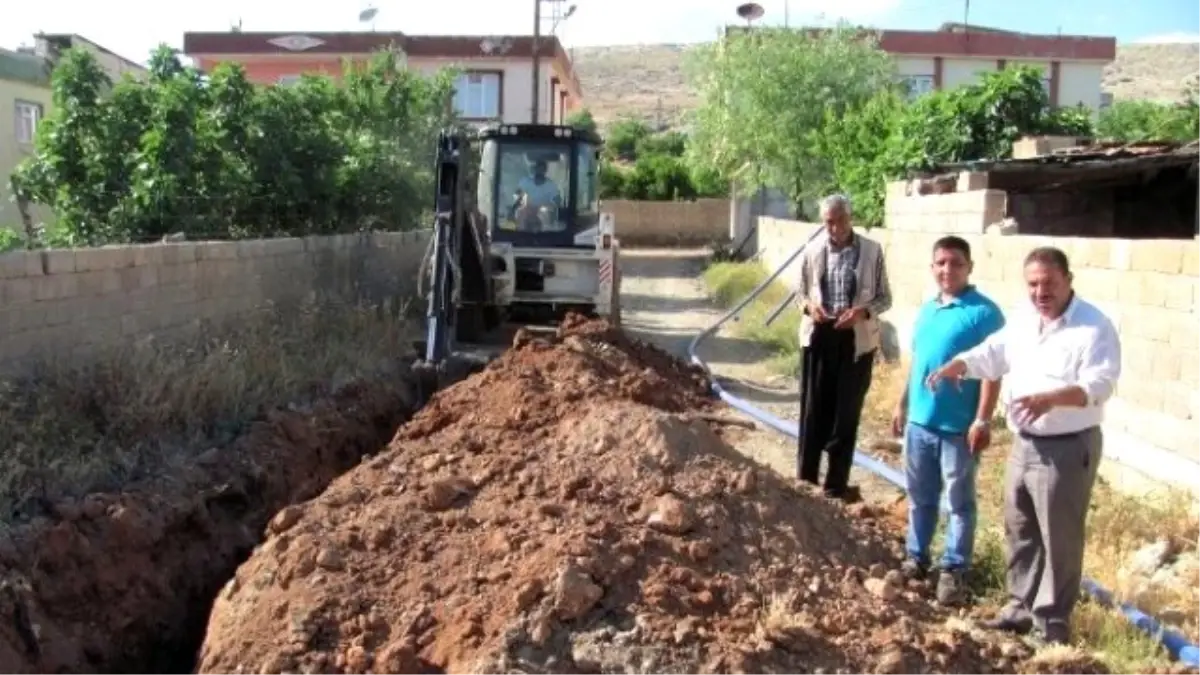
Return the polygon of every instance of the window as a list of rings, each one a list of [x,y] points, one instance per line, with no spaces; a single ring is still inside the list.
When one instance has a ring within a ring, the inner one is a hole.
[[[596,148],[586,144],[577,145],[578,159],[577,170],[575,175],[576,183],[577,214],[584,216],[597,215],[599,208],[595,187],[597,179],[597,171]]]
[[[15,134],[16,142],[20,144],[32,144],[36,136],[37,127],[43,114],[43,108],[41,104],[19,100],[15,101]]]
[[[467,119],[497,119],[501,117],[501,93],[502,75],[497,72],[468,72],[459,76],[455,86],[454,104],[458,114]]]
[[[930,75],[911,75],[901,78],[907,89],[908,96],[910,100],[935,90],[934,76]]]
[[[281,86],[291,86],[297,84],[301,81],[302,77],[301,75],[282,75],[277,79],[277,83]]]

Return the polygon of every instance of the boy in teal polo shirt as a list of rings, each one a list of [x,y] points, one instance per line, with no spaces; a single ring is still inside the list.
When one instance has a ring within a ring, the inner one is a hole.
[[[908,555],[903,570],[911,579],[925,576],[929,566],[929,548],[938,523],[939,501],[944,486],[950,512],[937,589],[938,602],[955,605],[964,597],[964,575],[971,562],[976,522],[975,475],[979,453],[990,443],[990,423],[999,393],[1000,381],[963,380],[960,384],[944,383],[932,392],[924,384],[929,374],[962,352],[977,345],[1004,325],[1004,316],[995,303],[977,291],[969,282],[972,264],[969,244],[960,237],[946,236],[934,243],[932,271],[940,293],[921,307],[914,326],[910,369],[902,396],[892,417],[893,434],[903,435],[909,509],[909,522],[906,547]]]

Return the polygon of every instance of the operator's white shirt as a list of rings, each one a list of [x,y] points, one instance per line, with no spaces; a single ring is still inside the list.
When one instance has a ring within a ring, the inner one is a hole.
[[[541,184],[536,183],[532,177],[527,176],[520,179],[518,185],[518,189],[528,195],[528,203],[536,208],[542,206],[553,205],[556,198],[560,195],[557,185],[547,177]]]
[[[1121,372],[1121,347],[1118,333],[1110,320],[1096,307],[1076,295],[1058,319],[1043,326],[1041,316],[1030,306],[1013,314],[1010,322],[979,345],[957,356],[967,365],[967,375],[973,378],[992,379],[1005,378],[1004,397],[1009,427],[1035,435],[1055,435],[1072,433],[1102,424],[1104,404],[1112,395]],[[1010,402],[1016,398],[1073,385],[1081,387],[1087,394],[1089,404],[1084,408],[1056,407],[1030,424],[1018,424]]]

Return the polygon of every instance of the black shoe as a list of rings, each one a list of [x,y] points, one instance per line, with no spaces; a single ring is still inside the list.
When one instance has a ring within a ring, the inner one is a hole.
[[[1014,618],[1010,616],[1002,615],[988,621],[982,623],[983,627],[987,629],[1022,635],[1028,634],[1033,629],[1032,619],[1026,617],[1022,618]]]
[[[925,580],[928,574],[928,566],[924,564],[919,560],[910,556],[901,563],[900,571],[906,580]]]
[[[945,569],[940,572],[936,589],[936,598],[938,603],[944,606],[956,606],[965,602],[967,596],[965,578],[965,571],[960,569]]]
[[[1059,623],[1052,623],[1036,629],[1035,633],[1038,640],[1048,645],[1066,645],[1070,644],[1070,631],[1067,625]]]
[[[823,490],[826,497],[842,501],[847,504],[857,503],[862,501],[862,496],[858,486],[850,486],[840,489],[836,489],[827,487]]]

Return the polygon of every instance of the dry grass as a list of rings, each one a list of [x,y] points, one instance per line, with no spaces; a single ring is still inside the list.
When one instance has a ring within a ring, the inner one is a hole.
[[[678,127],[699,101],[686,80],[683,65],[684,56],[689,47],[685,45],[644,45],[576,48],[571,50],[583,89],[585,104],[601,124],[612,122],[625,114]],[[1120,99],[1178,100],[1188,78],[1196,78],[1200,72],[1198,47],[1194,44],[1133,44],[1118,46],[1117,57],[1104,71],[1102,89]]]
[[[25,378],[0,382],[0,447],[6,448],[0,476],[0,522],[35,516],[61,497],[118,489],[134,480],[163,476],[198,453],[233,439],[248,422],[267,409],[286,404],[302,405],[355,378],[387,370],[412,349],[408,341],[415,334],[408,320],[377,308],[313,304],[285,311],[269,308],[253,313],[221,333],[198,329],[190,339],[170,343],[147,339],[110,352],[85,365],[42,362]]]
[[[1200,529],[1193,496],[1163,487],[1153,498],[1121,494],[1100,479],[1094,491],[1088,525],[1089,534],[1085,560],[1085,574],[1127,601],[1135,600],[1140,609],[1168,621],[1195,641],[1200,633],[1200,569],[1193,570],[1193,577],[1150,593],[1133,594],[1134,588],[1122,578],[1121,569],[1127,567],[1132,553],[1153,542],[1167,539],[1175,552],[1195,552],[1197,533]],[[1001,422],[993,433],[993,443],[982,459],[978,481],[980,518],[977,532],[975,574],[971,584],[983,603],[999,601],[1003,598],[1005,557],[1002,525],[1005,460],[1013,439]],[[1115,672],[1135,672],[1167,666],[1168,659],[1156,640],[1133,627],[1122,617],[1094,603],[1082,602],[1076,610],[1074,628],[1078,644],[1101,655]],[[872,385],[864,407],[861,433],[865,446],[894,465],[900,462],[900,446],[890,435],[890,420],[906,376],[906,365],[879,361],[876,365]],[[756,263],[725,263],[711,267],[705,278],[717,301],[727,305],[745,296],[767,273]],[[756,329],[746,324],[740,332],[753,339]]]

